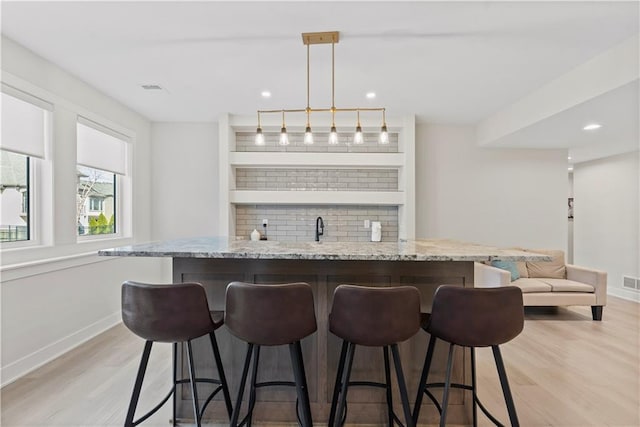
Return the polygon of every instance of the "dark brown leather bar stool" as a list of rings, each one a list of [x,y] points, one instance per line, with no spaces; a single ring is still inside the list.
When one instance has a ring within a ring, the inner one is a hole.
[[[329,328],[332,333],[343,340],[334,389],[328,425],[332,427],[341,426],[346,419],[346,403],[349,386],[369,386],[385,388],[387,401],[389,426],[393,426],[395,422],[402,424],[393,409],[389,357],[389,348],[391,348],[405,419],[407,427],[413,426],[413,420],[411,415],[404,376],[402,370],[397,343],[404,341],[416,334],[420,328],[420,293],[415,287],[407,286],[385,288],[348,285],[339,285],[334,292],[332,307],[329,317]],[[367,381],[350,381],[350,377],[355,349],[357,345],[383,348],[386,384]]]
[[[475,351],[475,347],[491,347],[494,357],[510,420],[512,426],[520,426],[516,412],[499,346],[513,339],[524,329],[524,314],[522,292],[518,287],[513,286],[477,289],[442,285],[435,292],[431,314],[423,314],[423,329],[431,335],[414,408],[413,420],[417,423],[424,393],[433,401],[441,415],[440,426],[446,426],[447,408],[450,388],[458,388],[472,391],[473,405],[473,427],[477,426],[477,405],[494,424],[502,426],[498,420],[488,411],[477,397]],[[471,385],[450,383],[454,350],[456,345],[470,348],[471,356]],[[450,343],[445,383],[427,383],[428,375],[437,338]],[[442,407],[429,390],[430,387],[444,387]]]
[[[230,425],[234,427],[241,425],[251,426],[253,410],[255,406],[256,389],[269,386],[296,386],[298,400],[296,405],[300,407],[299,421],[303,427],[313,427],[305,372],[300,341],[317,330],[312,289],[308,283],[299,283],[272,285],[233,282],[228,285],[226,292],[225,323],[231,333],[247,343],[247,351],[238,394]],[[261,346],[278,346],[288,344],[295,382],[283,381],[256,382]],[[245,385],[252,356],[253,360],[252,374],[247,415],[238,423]]]
[[[125,325],[135,334],[146,340],[125,422],[125,427],[137,426],[153,414],[173,395],[173,425],[176,425],[176,394],[178,385],[189,383],[191,387],[195,424],[200,427],[203,414],[207,406],[218,392],[222,391],[229,418],[232,414],[231,400],[214,331],[223,324],[222,313],[217,313],[217,318],[213,319],[208,307],[207,297],[203,286],[197,283],[185,283],[162,285],[147,284],[128,281],[122,285],[122,317]],[[146,414],[134,421],[135,413],[153,342],[173,343],[173,384],[171,390],[159,404]],[[209,334],[219,379],[196,378],[191,340]],[[177,360],[178,343],[186,343],[187,348],[189,379],[177,379]],[[209,383],[218,385],[199,410],[197,387],[196,383]]]

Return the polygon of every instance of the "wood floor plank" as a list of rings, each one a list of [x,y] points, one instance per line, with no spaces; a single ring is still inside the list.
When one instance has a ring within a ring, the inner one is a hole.
[[[561,308],[527,308],[524,333],[502,347],[503,355],[521,425],[525,427],[580,427],[587,426],[610,427],[640,427],[640,304],[610,297],[601,322],[593,322],[589,307]],[[106,427],[122,426],[144,342],[119,325],[13,383],[1,389],[0,420],[3,427],[66,426]],[[140,413],[154,406],[166,393],[170,384],[171,345],[157,344],[153,348],[140,401]],[[478,353],[479,394],[483,402],[504,423],[508,418],[491,351],[481,348]],[[168,404],[142,425],[152,427],[167,427],[172,414]],[[493,425],[481,416],[480,426]]]

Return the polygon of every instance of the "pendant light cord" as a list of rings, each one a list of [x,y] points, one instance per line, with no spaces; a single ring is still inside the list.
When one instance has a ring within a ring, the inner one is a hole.
[[[307,127],[310,127],[310,46],[311,45],[307,44],[307,106],[306,110],[307,116]]]

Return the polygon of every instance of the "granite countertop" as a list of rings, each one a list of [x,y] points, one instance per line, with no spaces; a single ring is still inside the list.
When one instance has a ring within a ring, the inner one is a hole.
[[[290,259],[313,260],[367,260],[390,261],[488,261],[494,260],[511,261],[550,261],[550,256],[510,249],[505,249],[477,244],[445,239],[429,240],[413,240],[394,242],[293,242],[235,240],[225,237],[200,237],[148,243],[101,250],[98,255],[107,256],[172,257],[177,258],[225,258],[248,259]]]

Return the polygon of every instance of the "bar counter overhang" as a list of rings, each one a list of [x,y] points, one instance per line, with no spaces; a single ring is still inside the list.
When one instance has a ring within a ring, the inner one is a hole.
[[[466,287],[474,287],[474,263],[494,260],[513,261],[549,260],[546,256],[510,249],[505,249],[451,240],[416,240],[393,242],[293,242],[235,240],[224,237],[201,237],[144,244],[101,250],[100,255],[109,256],[171,257],[173,261],[173,282],[200,282],[206,289],[211,310],[223,310],[226,285],[233,281],[265,284],[307,282],[313,288],[318,331],[301,342],[314,423],[326,423],[328,416],[341,344],[340,340],[329,332],[327,324],[334,289],[341,284],[354,284],[366,286],[389,286],[412,285],[421,292],[421,311],[430,311],[433,295],[437,287],[444,284]],[[387,415],[384,390],[355,387],[349,389],[347,422],[385,425]],[[295,422],[295,388],[258,389],[253,421]],[[428,340],[427,334],[421,331],[412,338],[399,345],[410,401],[415,398]],[[223,327],[216,334],[232,396],[237,392],[247,345],[235,338]],[[262,348],[258,381],[290,380],[292,376],[288,347]],[[383,354],[380,348],[357,347],[353,364],[352,381],[384,381]],[[448,422],[456,424],[470,424],[471,396],[454,389],[450,397]],[[198,377],[216,376],[211,351],[205,338],[194,341],[194,351],[199,353],[195,363]],[[455,356],[453,382],[470,381],[469,352],[458,351]],[[446,345],[436,347],[429,381],[443,381],[446,361]],[[188,386],[178,393],[177,419],[188,420],[193,417]],[[203,420],[229,422],[223,403],[219,400],[209,405]],[[437,423],[438,415],[436,407],[425,398],[419,423]],[[186,376],[186,362],[180,353],[178,364]],[[395,397],[396,412],[402,413],[399,403]],[[204,390],[199,396],[208,396]]]

